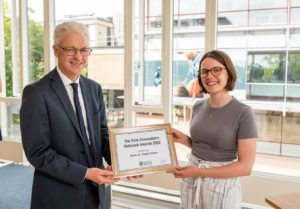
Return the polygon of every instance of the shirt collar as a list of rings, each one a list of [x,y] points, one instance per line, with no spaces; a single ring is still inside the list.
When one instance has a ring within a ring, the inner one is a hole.
[[[78,78],[74,81],[70,80],[67,76],[63,74],[61,70],[60,70],[58,66],[56,67],[59,75],[62,80],[62,81],[65,87],[66,86],[67,86],[71,84],[72,83],[77,83],[79,86],[79,82],[80,76],[78,76]]]

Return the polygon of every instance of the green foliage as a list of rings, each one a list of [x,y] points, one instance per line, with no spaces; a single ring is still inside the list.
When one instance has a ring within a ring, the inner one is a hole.
[[[86,76],[84,77],[88,77],[88,68],[86,67],[81,71],[81,75]]]
[[[268,54],[264,56],[263,61],[264,61],[269,64],[267,65],[269,66],[265,66],[264,71],[264,75],[263,77],[264,81],[268,82],[277,81],[284,81],[284,76],[285,68],[284,63],[285,55],[283,54]]]
[[[11,52],[12,54],[11,39],[11,18],[8,16],[9,8],[7,1],[5,1],[4,4],[4,29],[5,53],[5,61],[6,79],[6,95],[8,96],[12,96],[12,57]]]
[[[256,55],[262,57],[260,60],[258,56],[258,61],[250,63],[248,67],[249,71],[249,74],[248,81],[253,82],[284,82],[285,68],[285,61],[284,63],[285,58],[285,54],[266,54],[262,55]]]
[[[261,81],[264,74],[264,73],[263,69],[261,65],[257,63],[251,63],[248,67],[250,75],[249,73],[249,76],[248,81],[252,82],[257,81],[255,82],[260,81]]]
[[[29,19],[28,21],[29,43],[29,48],[30,60],[29,67],[31,74],[31,80],[35,81],[39,79],[43,76],[44,72],[44,68],[43,63],[44,65],[43,50],[43,26],[33,20]],[[6,96],[13,96],[12,91],[12,87],[13,83],[12,78],[12,60],[11,29],[11,18],[9,15],[9,6],[7,1],[4,2],[4,28],[5,50],[5,59],[6,81]],[[27,12],[32,13],[35,12],[31,9]]]
[[[43,42],[43,26],[37,23],[32,20],[29,20],[28,25],[29,35],[30,59],[30,69],[32,69],[32,76],[31,76],[34,81],[39,80],[44,74],[44,68],[43,63],[44,65]]]
[[[300,83],[300,54],[290,54],[289,59],[289,68],[288,81],[294,83]]]

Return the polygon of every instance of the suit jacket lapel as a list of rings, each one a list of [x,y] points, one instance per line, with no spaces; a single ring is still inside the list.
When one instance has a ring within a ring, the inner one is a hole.
[[[50,84],[52,88],[58,97],[63,107],[71,121],[74,126],[76,130],[79,134],[81,137],[81,132],[79,126],[76,114],[75,113],[73,110],[71,102],[61,79],[56,69],[56,67],[51,73],[48,77],[52,79],[52,83]]]

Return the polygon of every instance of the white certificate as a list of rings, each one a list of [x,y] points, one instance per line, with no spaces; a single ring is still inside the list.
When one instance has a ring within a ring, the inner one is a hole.
[[[162,125],[154,125],[130,128],[110,129],[110,147],[111,151],[113,172],[115,177],[120,177],[134,175],[157,172],[174,168],[177,164],[177,160],[172,135],[168,133],[170,128],[170,124],[166,124]]]

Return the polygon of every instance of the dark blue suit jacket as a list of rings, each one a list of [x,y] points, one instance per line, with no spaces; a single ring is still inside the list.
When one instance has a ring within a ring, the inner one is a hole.
[[[84,200],[86,189],[84,185],[84,177],[86,173],[88,165],[81,137],[80,130],[76,116],[62,81],[56,69],[54,69],[42,79],[35,83],[25,87],[23,93],[22,104],[20,112],[21,128],[22,140],[25,153],[29,161],[35,168],[32,192],[31,209],[82,209],[84,204]],[[95,82],[84,77],[80,77],[80,84],[85,105],[90,138],[92,145],[92,150],[97,168],[103,168],[103,162],[102,157],[104,157],[108,164],[111,164],[108,137],[108,131],[105,108],[101,86]],[[100,200],[103,209],[110,208],[110,190],[99,184],[98,188]]]

